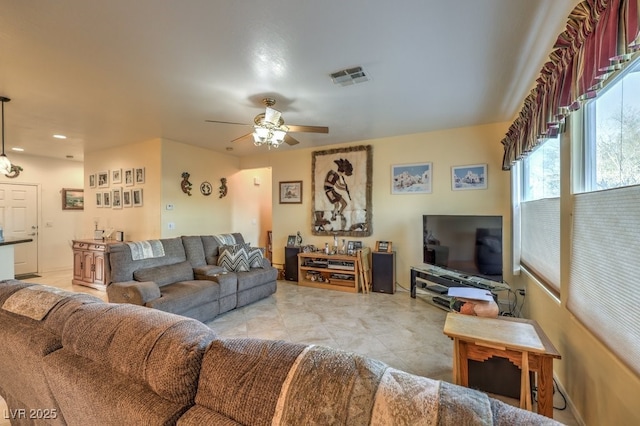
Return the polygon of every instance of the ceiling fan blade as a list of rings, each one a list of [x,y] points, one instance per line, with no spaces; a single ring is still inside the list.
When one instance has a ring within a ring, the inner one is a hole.
[[[299,144],[300,142],[288,134],[286,134],[285,137],[284,142],[291,146],[294,145]]]
[[[231,122],[226,121],[210,120],[205,120],[205,122],[215,123],[228,124],[240,125],[247,126],[251,126],[252,124],[243,123]]]
[[[253,133],[248,133],[230,141],[231,143],[238,142],[242,140],[247,139],[251,137]]]
[[[301,132],[322,133],[326,133],[330,132],[328,127],[318,126],[294,125],[288,125],[290,133],[291,132]]]

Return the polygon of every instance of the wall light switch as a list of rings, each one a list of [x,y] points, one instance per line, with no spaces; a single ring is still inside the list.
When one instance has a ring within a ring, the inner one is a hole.
[[[167,204],[166,206],[166,210],[172,210],[174,209],[174,205],[172,204]]]
[[[169,230],[173,230],[177,227],[176,226],[174,222],[169,222],[168,224],[168,228]]]

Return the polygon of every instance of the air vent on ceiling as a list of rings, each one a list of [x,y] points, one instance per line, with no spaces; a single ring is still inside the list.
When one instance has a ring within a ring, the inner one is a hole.
[[[365,82],[369,80],[368,76],[366,74],[361,67],[355,67],[336,72],[331,74],[332,81],[337,84],[344,86]]]

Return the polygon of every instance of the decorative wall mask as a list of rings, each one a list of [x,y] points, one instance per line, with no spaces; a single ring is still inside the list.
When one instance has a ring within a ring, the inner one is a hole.
[[[182,175],[181,175],[183,179],[181,183],[181,188],[183,192],[190,196],[192,195],[191,193],[192,185],[189,181],[190,174],[187,172],[183,172]]]
[[[227,184],[226,186],[227,180],[227,179],[223,177],[223,178],[220,179],[221,184],[219,188],[219,198],[222,198],[226,196],[228,191]]]

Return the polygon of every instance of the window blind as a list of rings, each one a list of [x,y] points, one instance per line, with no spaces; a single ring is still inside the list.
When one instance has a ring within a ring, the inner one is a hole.
[[[595,335],[601,340],[636,373],[640,373],[640,322],[638,316],[640,305],[639,261],[640,257],[640,185],[603,191],[578,194],[574,196],[571,262],[567,305],[569,310]]]
[[[521,262],[543,279],[556,291],[560,292],[560,198],[546,198],[531,201],[523,202],[521,206]]]

